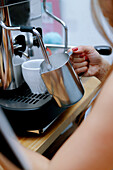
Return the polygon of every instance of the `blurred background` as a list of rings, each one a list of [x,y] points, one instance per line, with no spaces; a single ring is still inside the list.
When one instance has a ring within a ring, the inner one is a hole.
[[[90,45],[92,46],[105,45],[109,45],[108,43],[99,32],[96,27],[93,21],[92,16],[91,4],[91,0],[46,0],[46,9],[53,15],[54,15],[62,20],[67,25],[68,31],[68,46]],[[43,0],[30,0],[29,3],[30,6],[29,17],[26,23],[24,24],[37,27],[41,27],[43,32],[43,39],[45,44],[61,44],[59,45],[65,44],[65,39],[64,28],[60,23],[56,21],[48,15],[45,12],[43,8]],[[16,14],[15,16],[19,15],[17,18],[21,15],[17,12],[17,7],[14,5],[11,10],[12,10],[12,16],[14,17],[14,9]],[[108,55],[110,56],[102,56],[106,59],[111,63],[113,59],[112,55]],[[27,40],[29,48],[31,48],[31,36],[29,33]],[[40,53],[38,58],[42,57]],[[109,33],[109,28],[106,27],[106,30],[107,28]],[[110,31],[110,35],[112,38],[112,35]],[[18,1],[23,1],[24,3],[24,0],[20,0]],[[23,20],[25,18],[25,14],[24,16]],[[38,49],[39,53],[41,52]],[[20,10],[20,6],[18,9]],[[26,11],[27,14],[27,12],[25,9],[24,12]],[[38,57],[36,56],[34,55],[34,57]],[[96,2],[97,0],[93,1]],[[98,4],[97,7],[98,9]],[[20,19],[19,22],[21,21]],[[16,35],[18,34],[17,32]],[[14,18],[13,19],[14,22]]]
[[[69,44],[72,45],[99,45],[101,44],[106,45],[108,44],[100,34],[97,30],[93,22],[91,14],[90,0],[60,0],[60,6],[61,14],[61,18],[67,23],[69,31]]]
[[[109,45],[108,43],[98,31],[93,21],[92,17],[91,4],[91,0],[51,0],[47,0],[47,9],[51,12],[58,17],[60,17],[66,24],[68,28],[68,44],[69,46],[88,45],[96,46],[97,45]],[[106,59],[111,63],[113,59],[112,55],[108,56],[102,56]],[[61,36],[63,37],[64,33],[64,30],[62,26]],[[48,8],[50,7],[50,3],[52,3],[52,9]],[[53,31],[56,31],[56,25],[54,29],[53,27]],[[45,27],[47,31],[47,28],[43,25],[43,30]],[[42,16],[47,14],[42,13]],[[55,9],[54,10],[54,5],[57,8]],[[60,26],[57,22],[58,27],[60,27]],[[44,25],[44,21],[44,20],[41,21],[43,22]],[[49,23],[49,19],[48,17],[48,21]],[[52,18],[51,21],[52,23]],[[57,29],[59,32],[58,28]],[[64,37],[63,40],[64,42]],[[41,18],[43,19],[43,17]],[[47,20],[46,21],[47,23]],[[48,31],[49,33],[49,30]]]

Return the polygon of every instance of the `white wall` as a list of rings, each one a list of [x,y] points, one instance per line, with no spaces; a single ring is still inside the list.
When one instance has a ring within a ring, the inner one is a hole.
[[[93,22],[91,14],[90,1],[91,0],[60,0],[61,13],[61,17],[63,21],[67,24],[68,28],[68,44],[71,45],[77,46],[80,45],[94,45],[92,46],[99,45],[109,45],[107,42],[100,34],[97,30]],[[109,58],[105,56],[103,57],[107,58],[111,63],[112,59],[112,56],[109,56]]]
[[[61,15],[62,19],[66,22],[67,25],[69,30],[69,44],[71,45],[78,44],[76,45],[83,44],[92,45],[103,44],[107,44],[107,43],[100,34],[97,30],[94,24],[91,16],[90,1],[91,0],[60,0],[61,11]]]

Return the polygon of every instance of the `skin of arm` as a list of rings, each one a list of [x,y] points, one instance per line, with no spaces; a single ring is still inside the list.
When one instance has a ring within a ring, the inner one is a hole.
[[[102,81],[104,80],[106,76],[108,71],[109,71],[110,65],[106,60],[102,58],[98,52],[93,48],[95,47],[89,46],[79,46],[77,47],[76,47],[72,49],[73,53],[70,57],[70,60],[72,64],[74,69],[78,75],[82,73],[83,73],[84,76],[94,76],[98,78],[98,79]],[[71,50],[70,48],[69,52]]]
[[[5,170],[10,170],[11,169],[11,170],[19,170],[19,168],[16,167],[15,165],[7,159],[0,151],[0,170],[2,170],[3,169],[4,170],[5,169]],[[3,168],[1,169],[1,168]]]
[[[50,160],[49,160],[43,156],[35,152],[28,149],[27,149],[18,143],[18,146],[21,147],[21,148],[24,152],[26,156],[29,161],[31,169],[26,169],[29,170],[38,170],[36,169],[41,170],[47,170],[49,167]],[[0,166],[5,170],[19,170],[19,168],[9,160],[0,152]]]
[[[113,72],[112,72],[105,83],[94,105],[92,110],[87,119],[83,121],[83,122],[80,126],[67,141],[56,154],[53,158],[50,165],[51,169],[53,168],[54,170],[58,169],[73,170],[75,169],[80,170],[90,170],[88,169],[94,170],[98,170],[103,169],[101,170],[113,169],[113,122],[113,106],[112,108],[113,102]]]

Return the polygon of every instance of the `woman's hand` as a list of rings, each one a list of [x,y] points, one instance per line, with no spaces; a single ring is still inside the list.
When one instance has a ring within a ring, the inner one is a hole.
[[[101,82],[107,73],[109,69],[110,65],[107,61],[103,59],[100,55],[94,48],[95,47],[89,46],[79,46],[77,47],[76,47],[72,49],[73,53],[70,57],[70,60],[72,64],[74,69],[78,75],[83,74],[85,76],[95,76],[101,80]],[[71,50],[70,48],[69,52]]]

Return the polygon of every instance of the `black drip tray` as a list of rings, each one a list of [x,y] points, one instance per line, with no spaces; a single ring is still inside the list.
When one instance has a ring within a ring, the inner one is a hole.
[[[50,124],[56,120],[63,111],[67,109],[58,107],[58,106],[56,102],[48,92],[47,92],[44,94],[39,94],[39,95],[31,93],[31,92],[27,85],[25,84],[22,85],[22,86],[17,89],[9,91],[5,91],[1,90],[0,93],[0,104],[3,109],[5,114],[12,126],[14,130],[20,132],[18,131],[34,130],[38,130],[43,133],[43,129],[46,129]]]
[[[16,110],[32,110],[37,108],[38,109],[48,102],[52,99],[52,96],[47,92],[43,94],[33,94],[29,88],[26,83],[22,84],[19,88],[12,90],[0,90],[0,105],[5,108],[7,109]]]

